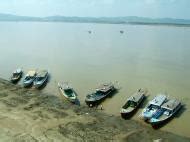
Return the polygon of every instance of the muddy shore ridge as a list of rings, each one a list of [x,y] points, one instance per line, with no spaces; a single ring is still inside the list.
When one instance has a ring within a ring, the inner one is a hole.
[[[14,85],[4,79],[0,79],[0,133],[1,141],[16,141],[14,142],[27,141],[33,142],[42,141],[59,141],[113,141],[142,142],[151,142],[155,141],[170,142],[189,142],[190,138],[180,136],[172,133],[159,130],[154,130],[153,128],[145,126],[142,124],[133,120],[124,120],[120,117],[106,114],[100,111],[82,104],[80,106],[74,105],[58,97],[53,94],[48,94],[41,91],[40,90],[26,89],[18,85]]]

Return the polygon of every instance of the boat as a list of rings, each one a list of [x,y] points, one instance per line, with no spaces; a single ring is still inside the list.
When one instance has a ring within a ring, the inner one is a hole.
[[[181,102],[179,100],[175,99],[171,99],[169,100],[161,106],[161,107],[157,113],[155,113],[149,121],[149,123],[153,126],[157,126],[161,124],[162,124],[167,121],[171,118],[179,111],[182,106]]]
[[[131,116],[137,109],[144,100],[146,96],[147,92],[147,90],[143,89],[142,90],[141,88],[137,90],[132,96],[127,99],[127,101],[123,107],[122,105],[122,108],[120,112],[122,117],[125,118],[127,118]]]
[[[42,71],[38,71],[34,81],[34,87],[36,88],[40,88],[41,87],[47,82],[48,78],[48,71],[46,70],[40,70]]]
[[[87,95],[85,99],[86,104],[89,106],[93,106],[98,104],[99,103],[114,92],[116,89],[112,83],[106,83],[101,85],[95,90],[96,91],[92,93]]]
[[[28,87],[32,85],[34,80],[35,80],[36,75],[36,71],[34,70],[32,70],[28,72],[25,77],[23,81],[23,83],[24,87]]]
[[[65,82],[65,83],[60,84],[62,83],[58,83],[58,87],[62,95],[68,100],[73,103],[75,103],[77,99],[77,95],[73,88],[69,85],[67,85],[69,84]]]
[[[14,83],[18,82],[22,77],[23,71],[19,68],[20,69],[16,69],[12,74],[11,78],[11,82]]]
[[[142,112],[141,117],[146,121],[152,118],[153,115],[159,111],[160,107],[161,109],[162,104],[166,102],[167,100],[167,98],[165,94],[158,94],[160,95],[155,96],[153,100],[152,100],[148,103],[147,107],[144,108]]]

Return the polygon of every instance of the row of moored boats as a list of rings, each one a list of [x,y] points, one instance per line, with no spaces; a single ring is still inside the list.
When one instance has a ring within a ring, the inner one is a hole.
[[[108,84],[103,84],[99,86],[99,87],[95,89],[95,91],[90,94],[87,95],[85,99],[86,104],[91,107],[96,106],[107,97],[109,96],[116,90],[113,84],[111,83],[106,83]],[[77,101],[77,95],[73,88],[66,82],[64,83],[58,83],[58,87],[62,95],[71,102],[74,103]]]
[[[180,101],[176,99],[170,99],[164,94],[159,94],[155,96],[153,100],[149,101],[147,106],[143,109],[141,114],[140,115],[141,118],[145,121],[149,123],[153,126],[158,126],[166,122],[172,118],[182,107],[182,105]],[[125,118],[127,118],[131,116],[140,106],[143,102],[147,96],[147,91],[142,89],[140,89],[136,92],[129,98],[128,99],[125,105],[122,107],[121,112],[121,116]]]
[[[182,107],[182,105],[180,101],[176,99],[172,99],[168,98],[165,94],[159,94],[155,96],[153,100],[149,101],[147,106],[143,109],[141,114],[140,117],[144,120],[149,123],[153,126],[157,126],[166,122],[172,118]],[[120,112],[122,117],[124,118],[128,118],[132,116],[145,100],[147,96],[148,91],[144,89],[138,89],[134,94],[127,99],[127,101],[122,108]],[[107,97],[111,95],[117,90],[112,83],[107,83],[109,84],[103,84],[98,87],[93,93],[87,95],[85,101],[87,105],[92,106],[97,105]]]
[[[34,85],[35,88],[39,88],[46,84],[48,80],[48,77],[49,75],[47,70],[41,70],[39,71],[31,70],[29,71],[28,71],[23,80],[23,86],[25,87],[29,87],[33,85]],[[16,70],[12,73],[11,80],[12,83],[16,83],[22,78],[23,74],[23,73],[22,69],[18,69]]]
[[[145,107],[140,115],[141,118],[147,122],[148,122],[154,126],[158,125],[169,120],[171,118],[181,109],[182,105],[180,101],[176,99],[170,99],[164,94],[157,94],[159,95],[155,96],[153,100],[149,101],[147,106]],[[126,102],[123,106],[120,112],[122,117],[124,118],[128,118],[132,116],[137,110],[145,100],[147,97],[147,90],[143,89],[138,89],[133,95],[128,98]],[[96,106],[109,96],[111,96],[117,89],[114,85],[113,83],[107,83],[101,85],[95,89],[92,93],[88,94],[85,99],[86,104],[91,107]],[[26,75],[23,81],[23,85],[26,87],[32,85],[33,83],[36,88],[40,88],[42,86],[47,82],[48,78],[48,72],[44,70],[36,72],[37,71],[29,71]],[[66,83],[58,83],[58,88],[63,96],[68,100],[74,104],[77,100],[77,94],[74,90],[69,84],[65,82]],[[21,69],[17,69],[13,74],[11,78],[12,83],[13,82],[17,82],[22,76],[23,72]]]
[[[156,96],[155,97],[154,99],[150,101],[146,108],[144,108],[141,114],[141,116],[145,121],[150,123],[153,126],[157,126],[168,121],[170,119],[182,108],[182,105],[180,101],[176,99],[170,99],[164,94],[160,94]]]

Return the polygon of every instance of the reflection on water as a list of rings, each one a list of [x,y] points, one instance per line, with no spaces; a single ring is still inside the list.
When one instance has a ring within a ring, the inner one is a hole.
[[[186,110],[180,116],[175,118],[169,123],[163,129],[187,136],[190,136],[188,119],[190,118],[189,107],[190,109],[190,100],[189,91],[190,79],[189,75],[190,69],[190,43],[189,39],[190,35],[190,28],[162,26],[142,26],[122,25],[100,24],[83,24],[61,23],[40,23],[14,22],[10,23],[6,22],[1,22],[0,27],[0,76],[4,78],[8,79],[11,73],[15,68],[20,67],[26,71],[30,69],[48,69],[51,74],[50,81],[43,91],[49,92],[58,95],[57,82],[69,81],[77,92],[80,103],[84,103],[84,99],[87,93],[91,92],[99,84],[103,82],[118,81],[121,87],[117,94],[103,102],[104,111],[112,114],[119,115],[120,107],[124,104],[126,99],[137,89],[141,87],[148,88],[150,95],[149,100],[153,98],[158,92],[166,92],[171,96],[181,99],[186,105]],[[139,112],[132,118],[137,119]],[[88,31],[94,31],[90,35]],[[119,31],[125,31],[122,35]]]

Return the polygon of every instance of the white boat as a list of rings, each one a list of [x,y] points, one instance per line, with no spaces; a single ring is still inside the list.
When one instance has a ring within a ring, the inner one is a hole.
[[[149,102],[147,107],[143,109],[141,116],[144,120],[148,120],[151,119],[154,114],[161,108],[162,104],[166,102],[167,100],[167,99],[166,95],[162,94],[158,94],[160,95],[155,96],[155,98]]]
[[[141,88],[137,90],[132,96],[127,99],[127,101],[123,107],[122,105],[122,108],[120,112],[122,117],[125,118],[127,118],[134,114],[134,112],[138,109],[140,105],[144,100],[146,98],[147,90],[143,89],[141,89]]]
[[[58,87],[62,95],[68,100],[73,103],[75,103],[77,99],[77,95],[72,87],[67,84],[69,83],[58,83]]]
[[[27,87],[32,85],[34,80],[35,80],[36,75],[36,71],[34,70],[32,70],[28,72],[25,77],[23,81],[24,88],[25,87]]]
[[[176,99],[172,99],[163,104],[157,113],[155,113],[149,121],[152,126],[155,126],[161,124],[165,122],[175,115],[180,109],[182,107],[181,102]]]
[[[48,78],[48,71],[46,70],[40,70],[42,71],[38,71],[34,81],[34,84],[35,88],[40,88],[41,87],[47,82]]]
[[[22,77],[23,72],[22,69],[18,68],[20,69],[16,69],[12,74],[11,78],[11,82],[14,83],[18,82]]]

